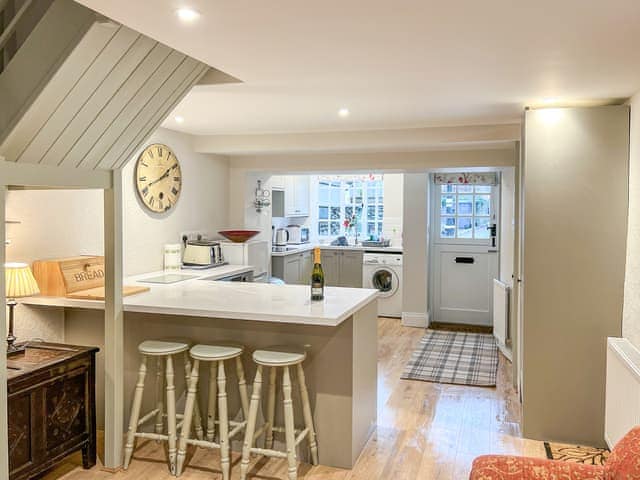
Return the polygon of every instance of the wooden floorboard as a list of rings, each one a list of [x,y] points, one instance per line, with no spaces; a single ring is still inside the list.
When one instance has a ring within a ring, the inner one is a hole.
[[[423,335],[423,330],[401,326],[399,319],[379,318],[378,427],[352,471],[302,464],[299,468],[299,478],[306,480],[360,480],[391,479],[459,480],[467,478],[472,461],[478,455],[492,453],[526,455],[545,457],[543,442],[522,439],[520,431],[521,409],[511,382],[510,364],[501,356],[497,387],[492,388],[437,384],[400,378],[406,363]],[[86,471],[82,469],[79,455],[72,456],[58,468],[44,476],[44,480],[148,480],[173,480],[167,468],[165,450],[152,441],[140,442],[128,471],[114,474],[101,471],[99,467]],[[189,464],[180,478],[184,480],[217,480],[222,478],[218,452],[201,449],[192,449]],[[265,480],[286,479],[286,462],[278,459],[256,458],[252,461],[251,478]],[[236,452],[233,457],[232,479],[239,478],[239,456]],[[323,446],[319,438],[319,450]]]

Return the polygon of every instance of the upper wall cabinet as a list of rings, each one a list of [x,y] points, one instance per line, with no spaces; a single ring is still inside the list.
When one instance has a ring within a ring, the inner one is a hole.
[[[304,217],[309,216],[310,204],[310,181],[309,176],[289,176],[285,177],[284,185],[285,185],[284,217]]]

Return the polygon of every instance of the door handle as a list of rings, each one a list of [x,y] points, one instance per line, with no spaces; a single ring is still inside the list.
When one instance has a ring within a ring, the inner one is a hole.
[[[474,257],[455,257],[454,260],[455,263],[469,264],[473,264],[475,261]]]

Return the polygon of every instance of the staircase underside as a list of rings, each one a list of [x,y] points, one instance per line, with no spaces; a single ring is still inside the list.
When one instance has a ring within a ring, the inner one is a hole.
[[[128,28],[100,17],[92,11],[70,0],[56,0],[17,52],[0,77],[0,101],[3,105],[0,114],[0,156],[8,161],[91,169],[116,169],[124,165],[178,103],[209,69],[207,65]]]

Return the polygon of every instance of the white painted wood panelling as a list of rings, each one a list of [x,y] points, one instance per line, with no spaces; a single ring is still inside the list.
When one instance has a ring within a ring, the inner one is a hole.
[[[91,25],[39,92],[27,110],[9,132],[0,132],[0,152],[8,161],[90,169],[109,169],[120,168],[152,133],[189,90],[210,69],[206,65],[121,25],[107,22],[97,22],[94,17]],[[65,19],[57,19],[61,28],[69,28]],[[48,11],[42,19],[47,21]],[[22,54],[19,50],[15,58]]]

